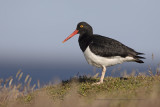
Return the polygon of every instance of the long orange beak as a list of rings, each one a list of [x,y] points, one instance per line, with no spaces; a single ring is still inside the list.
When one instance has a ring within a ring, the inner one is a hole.
[[[78,30],[75,30],[72,34],[67,37],[62,43],[66,42],[66,41],[78,33]]]

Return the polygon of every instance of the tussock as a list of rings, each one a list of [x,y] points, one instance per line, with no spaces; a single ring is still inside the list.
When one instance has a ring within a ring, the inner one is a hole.
[[[54,82],[57,84],[51,84],[44,86],[40,86],[39,80],[32,86],[30,85],[32,78],[28,74],[23,82],[20,81],[24,73],[20,70],[16,73],[16,78],[10,77],[6,80],[0,79],[0,107],[56,107],[72,107],[70,106],[77,107],[116,107],[114,106],[121,107],[144,107],[142,106],[149,107],[153,106],[156,107],[160,107],[160,101],[159,103],[160,95],[160,83],[159,66],[156,70],[154,74],[152,70],[149,66],[148,73],[150,75],[146,75],[146,73],[140,73],[136,74],[134,70],[131,74],[127,74],[127,72],[124,72],[120,75],[124,76],[120,78],[118,77],[106,77],[103,84],[99,85],[91,85],[95,82],[99,81],[98,74],[94,75],[93,77],[85,76],[77,76],[65,81],[59,82]],[[113,72],[114,74],[115,70],[114,68]]]
[[[6,80],[0,79],[0,107],[3,106],[1,107],[5,107],[9,105],[7,104],[12,104],[18,101],[17,100],[17,99],[22,98],[32,92],[33,92],[36,86],[36,84],[35,84],[32,86],[30,86],[30,83],[32,79],[31,80],[31,76],[30,79],[28,74],[26,77],[24,83],[20,82],[21,77],[22,79],[23,73],[21,70],[19,70],[16,75],[16,78],[15,79],[11,77],[7,78]],[[29,78],[28,84],[27,82],[27,78]],[[13,83],[13,81],[16,82],[18,83]]]

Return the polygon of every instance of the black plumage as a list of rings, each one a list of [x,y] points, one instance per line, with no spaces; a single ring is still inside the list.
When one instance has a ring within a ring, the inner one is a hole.
[[[98,35],[92,35],[94,36],[91,43],[89,45],[90,48],[93,53],[100,56],[105,57],[110,57],[119,56],[124,57],[124,58],[128,56],[132,57],[136,59],[135,61],[141,63],[142,63],[144,62],[139,59],[143,58],[145,58],[137,55],[143,54],[138,52],[137,52],[131,48],[128,47],[118,41],[115,40],[107,37],[105,37]]]
[[[144,59],[145,58],[141,56],[143,53],[136,52],[135,50],[127,46],[126,46],[118,41],[110,38],[99,35],[93,34],[93,32],[92,28],[88,23],[84,22],[80,22],[77,26],[76,30],[63,41],[63,43],[78,33],[80,34],[79,39],[78,38],[80,48],[83,52],[86,59],[88,63],[94,66],[102,68],[102,74],[100,80],[101,81],[95,84],[99,84],[103,83],[104,75],[105,77],[106,67],[111,66],[125,62],[128,62],[133,61],[139,63],[145,63],[140,59]]]
[[[93,34],[92,27],[85,22],[82,22],[78,24],[77,29],[77,31],[78,29],[80,34],[79,39],[79,44],[82,51],[84,52],[89,45],[90,50],[96,55],[98,55],[104,57],[109,57],[120,56],[126,58],[124,57],[130,56],[134,58],[135,58],[135,62],[142,63],[143,63],[143,61],[139,59],[143,59],[145,58],[137,55],[142,55],[143,53],[136,52],[135,50],[127,46],[126,46],[118,41],[110,38],[109,37],[105,37],[100,35]],[[82,32],[81,28],[79,26],[79,25],[83,25],[86,26]]]

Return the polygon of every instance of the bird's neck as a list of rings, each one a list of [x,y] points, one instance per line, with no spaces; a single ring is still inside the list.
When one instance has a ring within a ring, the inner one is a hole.
[[[93,34],[83,33],[85,34],[80,34],[78,41],[79,41],[79,45],[82,51],[84,52],[90,43],[92,42]]]

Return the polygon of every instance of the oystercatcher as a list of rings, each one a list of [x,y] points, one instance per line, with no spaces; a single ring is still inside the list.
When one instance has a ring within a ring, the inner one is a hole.
[[[144,59],[144,57],[138,55],[142,55],[143,53],[136,52],[134,49],[128,47],[116,40],[112,39],[108,37],[100,36],[102,35],[93,34],[93,30],[91,26],[87,23],[85,22],[81,22],[79,23],[78,24],[76,30],[69,36],[63,41],[63,43],[72,37],[77,34],[80,34],[78,39],[80,48],[84,54],[85,57],[88,63],[99,68],[102,68],[102,74],[100,80],[101,81],[96,84],[100,84],[103,83],[104,75],[105,77],[106,67],[107,67],[111,66],[125,62],[130,62],[145,63],[140,59]]]

